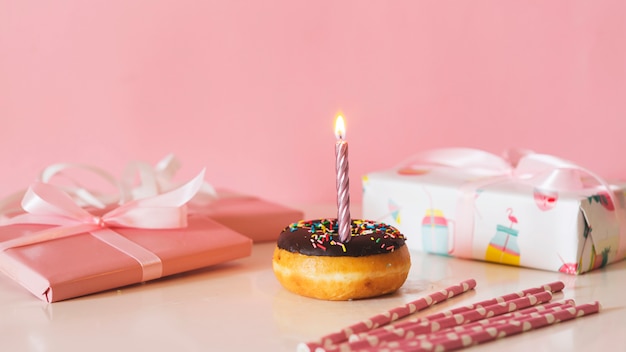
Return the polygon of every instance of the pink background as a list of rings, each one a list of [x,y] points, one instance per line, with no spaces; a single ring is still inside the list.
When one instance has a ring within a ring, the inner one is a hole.
[[[0,0],[0,127],[1,197],[27,185],[45,165],[60,161],[87,162],[106,167],[119,176],[125,163],[136,158],[154,163],[171,151],[183,161],[181,180],[208,166],[207,180],[214,184],[282,202],[331,202],[335,199],[333,126],[336,113],[342,110],[347,120],[353,200],[361,199],[360,176],[370,171],[391,167],[419,151],[436,147],[467,146],[498,153],[509,147],[522,147],[567,158],[609,178],[626,177],[626,163],[621,159],[626,147],[626,5],[625,1],[309,1],[97,0],[21,1]]]

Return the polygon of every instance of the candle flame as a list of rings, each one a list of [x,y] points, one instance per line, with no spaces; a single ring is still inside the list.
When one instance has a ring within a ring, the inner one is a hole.
[[[335,134],[337,139],[344,139],[346,133],[345,128],[345,124],[344,119],[342,115],[338,115],[335,122]]]

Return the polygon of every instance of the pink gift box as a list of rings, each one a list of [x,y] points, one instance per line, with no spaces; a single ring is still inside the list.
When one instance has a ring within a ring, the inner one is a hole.
[[[143,281],[143,270],[138,261],[101,240],[91,233],[83,233],[76,235],[15,248],[10,248],[0,252],[0,269],[39,298],[48,302],[54,302],[138,283]],[[248,256],[251,252],[252,240],[206,217],[192,215],[188,219],[187,227],[180,229],[150,229],[114,228],[115,232],[158,256],[162,263],[162,277],[205,267]],[[0,242],[2,242],[49,228],[47,225],[20,224],[0,227]]]
[[[255,242],[276,241],[280,233],[285,227],[291,223],[296,222],[302,219],[304,215],[302,211],[297,210],[259,198],[255,197],[238,194],[225,190],[217,190],[218,197],[205,205],[198,205],[190,204],[190,211],[194,213],[200,213],[246,236],[250,238]]]

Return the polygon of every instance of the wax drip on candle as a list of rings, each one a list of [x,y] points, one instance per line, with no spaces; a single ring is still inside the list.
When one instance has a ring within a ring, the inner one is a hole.
[[[335,133],[337,140],[335,148],[336,164],[336,176],[337,198],[338,213],[337,214],[338,232],[341,242],[345,243],[350,241],[351,233],[350,199],[349,188],[349,178],[348,173],[349,169],[348,158],[348,144],[345,138],[345,124],[342,116],[338,114],[335,125]]]

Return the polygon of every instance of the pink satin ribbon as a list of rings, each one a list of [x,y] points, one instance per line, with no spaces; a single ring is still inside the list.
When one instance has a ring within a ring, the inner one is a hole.
[[[520,182],[543,190],[564,191],[575,191],[598,188],[606,191],[608,196],[617,208],[617,203],[613,192],[609,184],[593,172],[571,162],[547,154],[539,154],[524,150],[513,150],[508,153],[510,160],[484,151],[467,148],[432,149],[418,154],[403,163],[404,167],[417,169],[430,168],[458,169],[463,171],[464,175],[476,176],[474,180],[465,182],[460,188],[455,219],[457,224],[456,231],[464,231],[455,238],[454,256],[471,258],[474,224],[474,212],[475,192],[482,187],[498,183],[511,181]],[[619,252],[624,251],[625,241],[621,240]],[[616,209],[615,214],[620,225],[622,224]]]
[[[181,163],[175,155],[169,154],[154,165],[140,161],[133,161],[127,164],[122,177],[118,179],[105,170],[93,165],[78,163],[61,163],[53,164],[44,168],[38,177],[39,182],[54,184],[66,193],[81,207],[92,207],[98,209],[104,209],[112,205],[119,205],[133,200],[152,197],[179,187],[173,180],[176,173],[180,167]],[[20,203],[24,196],[26,190],[21,190],[0,200],[0,220],[22,212]],[[69,171],[78,171],[81,175],[90,175],[111,185],[116,192],[110,193],[100,192],[96,190],[83,187],[80,180],[75,179]],[[203,181],[199,191],[189,203],[196,205],[206,205],[218,198],[216,191],[209,183]],[[54,180],[63,179],[66,183],[62,185]]]
[[[180,167],[181,163],[175,155],[169,154],[161,160],[154,166],[144,162],[138,161],[129,163],[124,171],[121,181],[122,185],[125,190],[130,190],[131,199],[141,199],[147,197],[151,197],[177,187],[173,180],[176,173]],[[198,192],[190,202],[204,204],[214,201],[218,196],[213,186],[206,182],[203,182]],[[139,183],[135,188],[133,185],[136,173],[139,177]]]
[[[159,229],[168,229],[183,228],[187,226],[187,210],[186,205],[198,192],[203,184],[204,170],[187,183],[167,192],[150,197],[129,201],[100,216],[93,215],[77,204],[73,198],[55,186],[41,182],[34,183],[25,193],[21,203],[25,213],[4,220],[0,225],[29,224],[56,225],[51,228],[0,243],[0,251],[76,235],[87,232],[132,257],[141,264],[143,272],[143,281],[162,277],[162,263],[158,256],[124,237],[111,229],[118,228]]]

